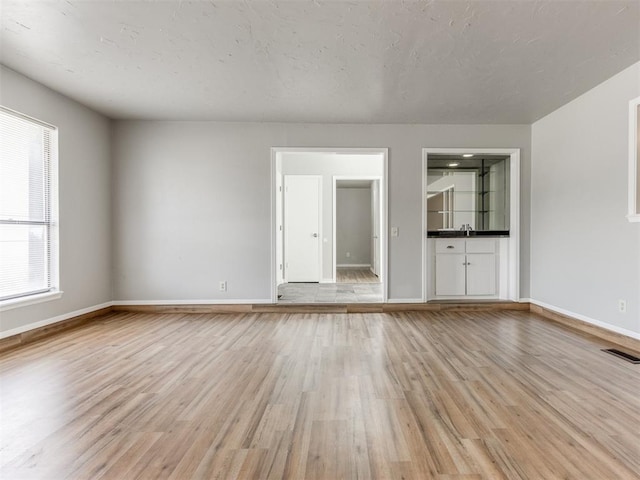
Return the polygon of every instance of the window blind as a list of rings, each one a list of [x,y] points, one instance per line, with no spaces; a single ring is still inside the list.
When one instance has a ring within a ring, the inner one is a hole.
[[[56,267],[53,263],[55,247],[52,242],[53,235],[54,205],[52,197],[52,174],[56,158],[55,142],[57,133],[55,128],[7,109],[0,107],[0,301],[47,292],[54,289],[52,273]]]

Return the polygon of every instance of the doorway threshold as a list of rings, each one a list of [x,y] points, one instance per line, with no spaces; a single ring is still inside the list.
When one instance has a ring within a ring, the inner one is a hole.
[[[278,304],[360,304],[383,303],[382,283],[377,283],[287,283],[283,284],[278,287]]]

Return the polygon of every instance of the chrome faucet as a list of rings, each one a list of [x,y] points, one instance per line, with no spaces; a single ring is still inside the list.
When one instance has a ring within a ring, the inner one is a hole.
[[[473,230],[470,224],[463,224],[460,229],[462,231],[466,232],[466,236],[470,236],[470,232]]]

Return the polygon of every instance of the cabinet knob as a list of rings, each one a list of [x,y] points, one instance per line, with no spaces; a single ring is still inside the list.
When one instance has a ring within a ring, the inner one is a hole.
[[[450,245],[445,248],[449,249],[453,249],[455,247],[452,245]]]

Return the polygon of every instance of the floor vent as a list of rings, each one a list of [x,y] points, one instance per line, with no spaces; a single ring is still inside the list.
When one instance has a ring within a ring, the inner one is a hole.
[[[640,357],[635,356],[625,352],[615,349],[603,349],[603,351],[609,353],[625,360],[634,364],[640,364]]]

